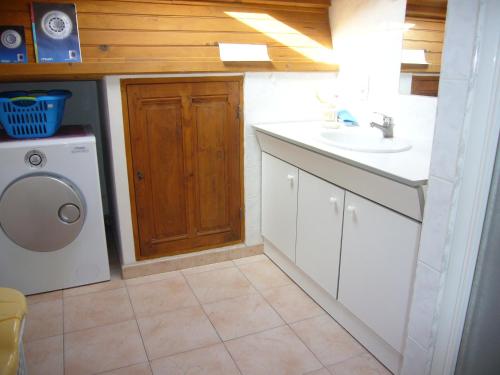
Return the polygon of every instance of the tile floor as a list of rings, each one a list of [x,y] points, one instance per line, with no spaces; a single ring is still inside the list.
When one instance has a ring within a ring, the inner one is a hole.
[[[295,374],[324,375],[384,375],[390,373],[282,272],[264,255],[122,281],[117,270],[112,271],[112,281],[28,297],[29,310],[25,335],[25,348],[29,375],[88,374],[131,375],[154,374],[200,374],[215,375],[236,374],[291,375]]]

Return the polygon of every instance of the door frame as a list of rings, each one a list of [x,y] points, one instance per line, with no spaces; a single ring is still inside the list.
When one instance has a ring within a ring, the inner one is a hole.
[[[449,255],[448,268],[444,276],[435,344],[430,372],[431,375],[454,374],[468,307],[491,185],[500,131],[500,111],[498,104],[500,97],[500,62],[498,58],[500,51],[498,43],[498,18],[500,14],[500,4],[495,0],[487,0],[480,8],[479,23],[481,43],[476,43],[475,52],[477,59],[468,94],[469,110],[465,118],[466,126],[472,129],[465,138],[463,161],[463,171],[456,201],[456,218],[452,235],[449,241],[452,250]]]
[[[240,218],[240,223],[241,239],[233,242],[226,243],[222,246],[228,246],[245,242],[245,223],[244,170],[244,121],[243,117],[244,113],[244,97],[243,93],[244,81],[244,75],[232,75],[230,76],[211,76],[189,77],[142,78],[132,78],[120,79],[120,88],[122,103],[123,126],[127,167],[128,182],[134,243],[135,257],[137,261],[166,257],[170,255],[155,255],[145,256],[140,253],[139,231],[137,217],[137,210],[133,168],[132,159],[132,147],[130,129],[129,107],[127,93],[127,87],[131,85],[143,84],[182,83],[211,82],[237,82],[239,85],[239,113],[240,146],[239,150],[240,164],[240,179],[241,183],[240,192],[240,207],[242,207]],[[206,246],[192,251],[201,251],[219,246]]]

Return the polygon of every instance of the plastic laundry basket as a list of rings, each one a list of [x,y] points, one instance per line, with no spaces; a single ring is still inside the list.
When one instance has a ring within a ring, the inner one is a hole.
[[[48,137],[54,135],[60,127],[64,112],[65,102],[72,95],[70,91],[64,90],[52,90],[48,91],[12,91],[0,93],[0,121],[8,135],[11,137],[20,139],[29,138]]]

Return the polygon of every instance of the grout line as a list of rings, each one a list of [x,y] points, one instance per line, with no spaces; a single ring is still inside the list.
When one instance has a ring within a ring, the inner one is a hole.
[[[284,326],[280,326],[281,328],[285,326],[289,328],[292,333],[299,339],[308,351],[309,351],[322,367],[324,367],[324,365],[319,359],[313,351],[305,343],[293,329],[293,328],[289,325],[294,323],[288,323],[284,318],[274,307],[263,295],[260,290],[256,288],[259,294],[268,304],[283,321],[285,324]],[[280,268],[271,261],[280,271],[284,273]],[[245,272],[242,272],[247,279],[251,284],[251,282],[244,273]],[[294,285],[295,283],[290,277],[290,279]],[[284,274],[288,277],[289,277],[286,273]],[[288,284],[284,286],[291,285],[289,284]],[[308,295],[306,297],[310,298]],[[279,328],[279,327],[275,327],[275,328]],[[293,322],[296,323],[298,322]]]
[[[136,314],[135,309],[133,304],[127,287],[125,287],[126,293],[128,297],[129,303],[130,303],[134,319],[135,322],[140,336],[143,347],[148,363],[149,363],[150,360],[148,352],[146,348],[143,336],[138,322],[138,318]]]
[[[67,290],[71,290],[79,288],[83,288],[101,284],[104,285],[105,283],[109,283],[113,282],[111,280],[107,281],[104,281],[100,283],[89,284],[77,287],[72,288],[62,289],[63,294],[62,295],[61,299],[78,297],[82,296],[92,294],[109,291],[117,289],[122,288],[124,287],[125,283],[123,279],[120,279],[123,283],[119,286],[114,287],[110,288],[106,288],[101,290],[94,291],[84,292],[80,294],[72,295],[64,295],[64,291]]]
[[[141,364],[146,363],[149,365],[149,361],[147,360],[148,361],[139,362],[131,364],[124,366],[119,367],[105,370],[104,371],[100,371],[96,373],[92,373],[92,375],[96,375],[103,374],[117,370],[125,369],[131,367]]]
[[[195,297],[199,304],[206,318],[209,322],[219,338],[220,341],[229,355],[231,359],[240,373],[241,374],[243,374],[239,366],[229,350],[225,344],[216,328],[210,319],[197,295],[195,293],[193,289],[189,283],[186,277],[187,276],[182,273],[181,273],[186,283]]]
[[[221,270],[229,268],[236,267],[232,260],[228,260],[224,261],[197,266],[186,268],[178,271],[184,275],[186,275],[184,271],[199,267],[203,267],[208,266],[214,264],[218,264],[228,262],[230,262],[232,265],[215,268],[201,271],[197,272],[188,273],[187,275],[193,275],[200,274],[213,271]]]

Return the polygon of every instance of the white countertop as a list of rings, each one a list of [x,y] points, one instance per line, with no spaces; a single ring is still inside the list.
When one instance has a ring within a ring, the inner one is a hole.
[[[323,142],[320,137],[320,132],[325,129],[325,122],[287,122],[282,123],[254,124],[255,130],[286,141],[296,145],[366,170],[411,186],[419,186],[427,184],[432,144],[429,142],[406,140],[412,145],[411,150],[394,153],[383,153],[352,151],[333,146]],[[382,138],[381,130],[362,127],[342,127],[335,131],[344,132],[360,132]]]

